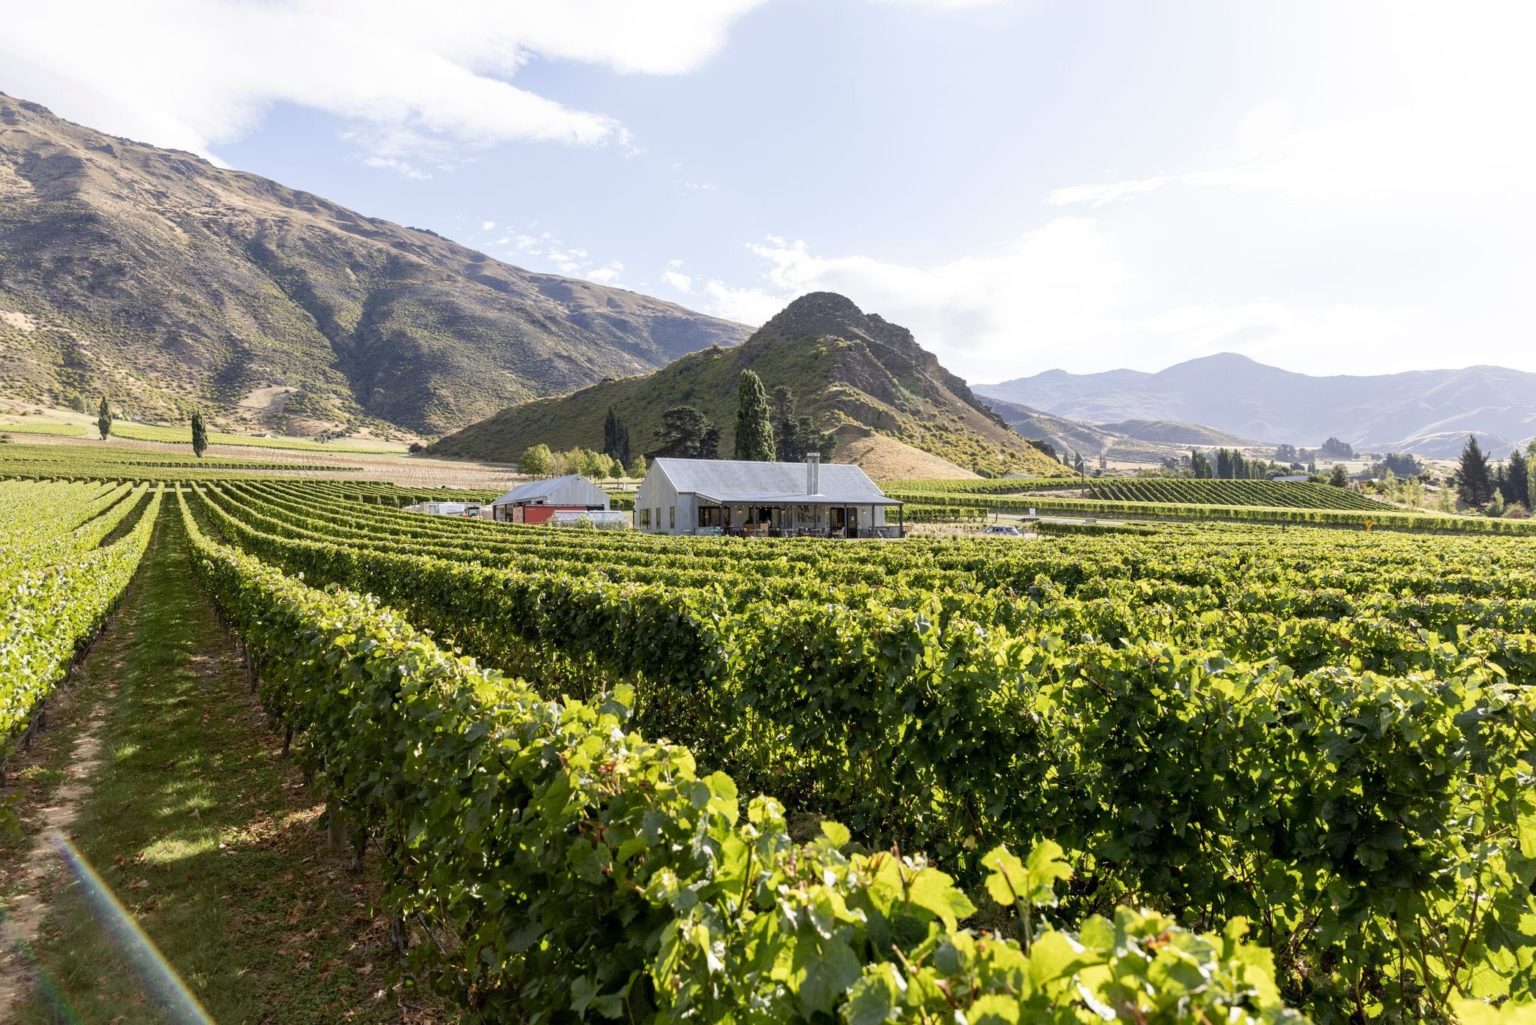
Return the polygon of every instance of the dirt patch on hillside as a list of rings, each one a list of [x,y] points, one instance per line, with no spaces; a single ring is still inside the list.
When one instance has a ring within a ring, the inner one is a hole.
[[[847,428],[839,432],[835,458],[841,462],[851,462],[861,466],[875,481],[910,478],[975,479],[978,475],[936,455],[923,451],[889,436]]]
[[[272,415],[282,415],[289,400],[296,390],[285,386],[269,386],[263,388],[253,389],[239,400],[238,405],[242,408]]]
[[[13,329],[25,333],[32,333],[38,326],[36,319],[29,315],[18,311],[0,310],[0,327]]]

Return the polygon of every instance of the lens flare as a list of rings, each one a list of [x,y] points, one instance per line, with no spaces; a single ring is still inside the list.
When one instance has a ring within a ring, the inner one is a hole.
[[[101,927],[111,937],[140,978],[147,994],[161,1006],[168,1021],[177,1025],[214,1025],[211,1017],[132,915],[69,839],[57,832],[46,837],[81,884],[89,906]]]

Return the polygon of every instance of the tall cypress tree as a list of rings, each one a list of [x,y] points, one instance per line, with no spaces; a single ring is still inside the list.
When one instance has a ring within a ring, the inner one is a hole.
[[[771,396],[772,418],[777,460],[790,462],[799,461],[804,458],[804,454],[800,449],[795,431],[796,411],[796,400],[791,389],[781,385],[774,389]]]
[[[1527,495],[1528,499],[1536,498],[1536,438],[1527,444],[1526,452],[1527,474]]]
[[[1453,476],[1459,500],[1470,507],[1480,507],[1492,500],[1493,485],[1486,454],[1481,449],[1475,437],[1470,434],[1460,458],[1460,466]]]
[[[1507,502],[1517,502],[1529,509],[1531,501],[1529,460],[1518,448],[1510,453],[1506,468],[1507,491],[1505,496]]]
[[[603,434],[602,452],[607,455],[613,456],[617,455],[619,429],[620,425],[614,409],[610,406],[607,411],[604,423]]]
[[[735,432],[735,458],[739,460],[773,461],[776,453],[773,428],[766,393],[760,378],[752,370],[744,370],[740,377],[738,396],[738,413]]]
[[[99,406],[97,424],[101,440],[106,440],[110,434],[114,418],[107,399],[102,395]]]
[[[191,442],[196,457],[201,458],[208,445],[207,431],[203,420],[199,412],[193,412],[191,419]]]

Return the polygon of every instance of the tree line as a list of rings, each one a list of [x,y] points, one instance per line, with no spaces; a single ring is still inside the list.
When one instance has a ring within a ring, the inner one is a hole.
[[[518,464],[524,473],[570,472],[599,477],[621,476],[627,470],[631,476],[643,476],[650,460],[658,457],[720,459],[721,430],[692,405],[677,405],[663,411],[660,427],[653,432],[653,445],[642,454],[633,454],[629,429],[611,406],[604,417],[602,450],[573,449],[558,454],[542,443],[525,450]],[[799,413],[795,392],[785,385],[774,388],[770,396],[756,372],[745,369],[740,375],[732,457],[739,460],[800,462],[813,453],[829,460],[835,447],[835,436],[818,428],[811,416]]]
[[[190,420],[190,442],[196,457],[201,458],[209,445],[207,429],[200,412],[193,411]],[[116,419],[106,396],[101,396],[96,424],[102,441],[108,440]]]
[[[1458,500],[1465,507],[1497,515],[1526,514],[1530,511],[1532,495],[1536,492],[1536,439],[1531,440],[1524,451],[1515,448],[1504,462],[1494,466],[1474,435],[1469,435],[1452,478]]]

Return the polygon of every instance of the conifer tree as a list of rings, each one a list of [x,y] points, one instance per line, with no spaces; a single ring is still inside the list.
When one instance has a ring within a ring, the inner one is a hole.
[[[682,458],[715,458],[718,446],[719,433],[698,410],[690,406],[677,406],[664,411],[661,426],[655,433],[657,447],[651,455]]]
[[[193,412],[191,419],[191,442],[194,453],[198,458],[202,457],[208,445],[208,440],[206,428],[200,412]]]
[[[781,385],[774,389],[771,396],[772,420],[776,450],[776,458],[780,461],[800,461],[804,455],[799,449],[795,432],[796,412],[796,399],[791,389]]]
[[[629,434],[627,428],[618,418],[614,409],[609,406],[604,424],[604,432],[602,453],[616,459],[622,464],[628,463],[630,456]]]
[[[1506,503],[1518,503],[1529,509],[1531,504],[1530,475],[1529,461],[1521,450],[1515,449],[1510,453],[1505,470],[1505,495]]]
[[[97,424],[101,440],[106,440],[110,434],[114,419],[108,400],[103,396],[100,401],[98,412]]]
[[[1480,508],[1490,502],[1493,496],[1493,485],[1487,457],[1480,447],[1475,437],[1470,434],[1460,457],[1460,464],[1453,477],[1458,497],[1463,504],[1476,508]]]
[[[735,432],[735,458],[739,460],[773,461],[776,455],[773,428],[766,392],[760,378],[750,369],[741,373],[738,394],[738,413]]]
[[[1536,498],[1536,438],[1528,444],[1526,451],[1527,475],[1527,499]],[[1528,501],[1528,508],[1531,506]]]

